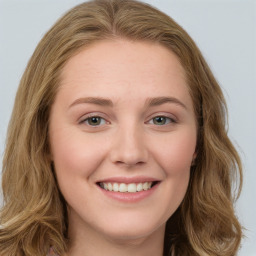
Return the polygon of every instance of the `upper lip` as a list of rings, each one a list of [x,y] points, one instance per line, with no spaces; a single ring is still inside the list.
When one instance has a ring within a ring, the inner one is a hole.
[[[127,183],[125,184],[134,183],[138,183],[151,182],[155,182],[160,180],[153,177],[141,176],[131,177],[127,177],[121,176],[119,177],[110,177],[97,181],[97,183],[108,183],[108,182],[112,183],[116,182],[117,183]]]

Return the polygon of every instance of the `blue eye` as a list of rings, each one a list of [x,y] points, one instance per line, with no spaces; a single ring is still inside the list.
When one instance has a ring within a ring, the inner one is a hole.
[[[168,117],[162,116],[157,116],[153,118],[152,118],[149,123],[151,124],[160,125],[158,126],[164,125],[175,122],[174,120]]]
[[[93,117],[89,117],[82,121],[82,123],[84,123],[90,126],[98,126],[106,124],[106,120],[101,117],[97,116],[91,116]]]

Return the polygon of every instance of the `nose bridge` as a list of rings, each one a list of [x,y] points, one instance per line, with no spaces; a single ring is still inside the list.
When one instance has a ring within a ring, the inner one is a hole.
[[[119,127],[115,135],[114,141],[112,145],[111,155],[112,159],[112,162],[118,163],[122,163],[126,165],[135,165],[139,163],[145,163],[148,157],[148,153],[144,133],[142,127],[134,123],[129,124],[125,125]]]

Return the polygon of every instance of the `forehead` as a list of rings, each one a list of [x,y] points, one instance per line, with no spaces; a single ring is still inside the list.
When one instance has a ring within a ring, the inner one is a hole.
[[[117,96],[125,98],[131,97],[133,99],[144,94],[149,97],[166,96],[162,94],[174,94],[178,97],[189,97],[185,75],[185,72],[176,55],[170,50],[160,44],[142,41],[134,42],[122,39],[116,40],[107,40],[98,42],[82,49],[74,56],[69,59],[63,69],[61,75],[60,92],[63,90],[78,97],[82,90],[90,96],[116,97]]]

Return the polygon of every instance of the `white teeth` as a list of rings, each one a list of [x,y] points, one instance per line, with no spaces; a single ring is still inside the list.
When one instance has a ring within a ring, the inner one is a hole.
[[[127,192],[132,193],[139,192],[143,190],[149,190],[152,186],[152,182],[137,183],[124,184],[126,183],[104,183],[104,182],[99,184],[101,188],[102,188],[109,191],[120,192],[122,193]]]
[[[143,187],[142,185],[143,189],[144,190],[148,190],[149,189],[149,185],[148,182],[143,183]]]
[[[127,188],[128,186],[128,192],[132,192],[133,193],[137,191],[137,188],[135,183],[130,183],[132,184],[128,184]]]
[[[113,189],[112,184],[110,183],[108,183],[107,189],[110,191],[114,190]]]
[[[123,183],[122,182],[119,186],[119,192],[127,192],[127,185]]]
[[[143,190],[143,186],[142,183],[138,183],[137,186],[137,188],[136,188],[138,192]]]
[[[116,183],[114,183],[113,186],[113,191],[118,192],[119,190],[119,185]]]

